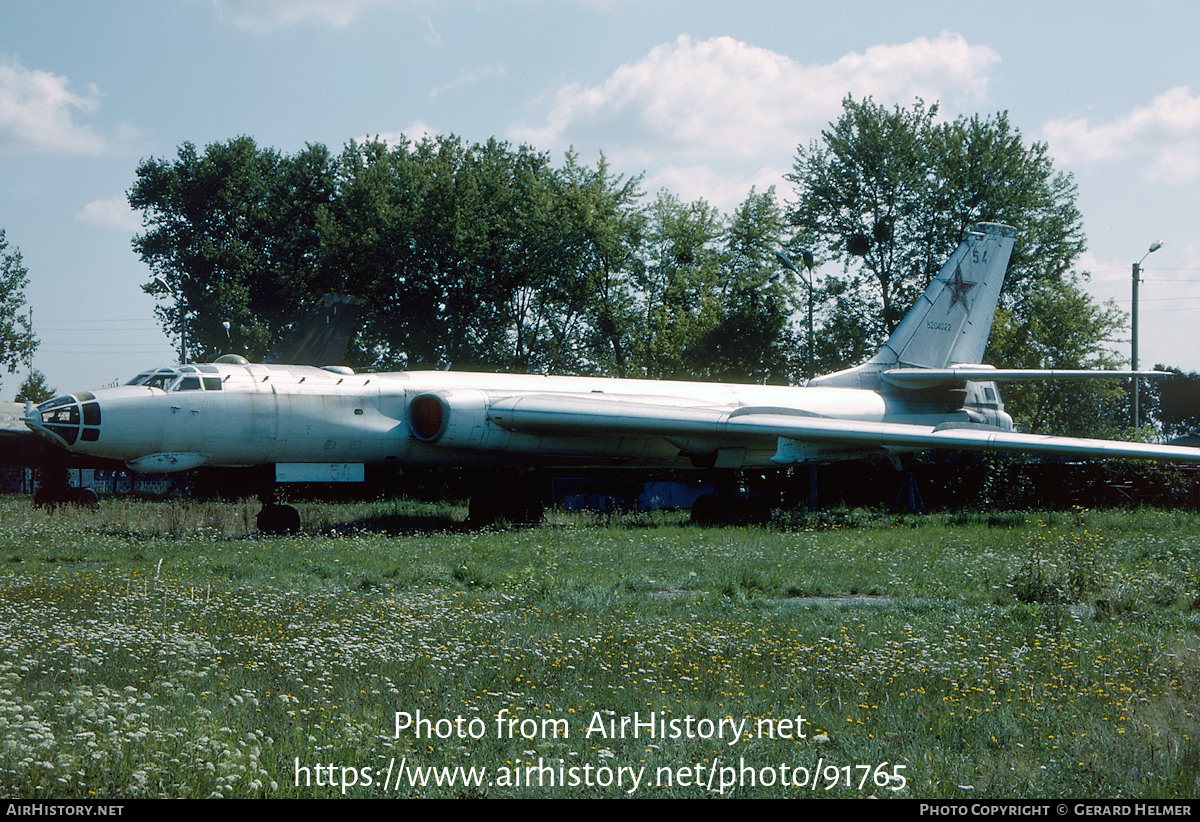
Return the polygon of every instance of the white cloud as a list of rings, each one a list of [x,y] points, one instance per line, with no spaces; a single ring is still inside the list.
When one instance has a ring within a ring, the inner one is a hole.
[[[431,90],[428,96],[435,98],[447,91],[461,87],[471,85],[489,78],[504,76],[506,71],[502,64],[489,64],[469,69],[464,67],[455,79]]]
[[[822,127],[839,116],[844,96],[872,97],[879,103],[909,105],[915,97],[961,106],[986,99],[989,69],[1000,59],[989,47],[969,45],[960,34],[944,34],[935,39],[920,38],[905,44],[873,46],[862,53],[850,53],[829,64],[803,65],[781,54],[724,36],[698,42],[686,35],[652,50],[641,59],[618,67],[602,84],[588,86],[574,82],[555,91],[542,122],[517,124],[510,131],[510,137],[546,149],[601,148],[619,168],[629,171],[670,167],[695,170],[744,165],[742,195],[765,164],[775,167],[777,183],[798,144],[816,137]]]
[[[75,221],[87,225],[103,229],[134,233],[142,228],[140,213],[131,209],[125,195],[119,195],[106,199],[93,201],[84,206],[75,216]]]
[[[345,27],[356,21],[367,8],[376,4],[377,0],[213,0],[218,19],[235,27],[262,32],[299,23],[314,22],[339,28]]]
[[[77,124],[73,117],[78,113],[90,114],[98,108],[97,93],[93,88],[88,97],[72,92],[67,78],[46,71],[25,69],[15,58],[0,54],[0,147],[30,148],[51,153],[98,154],[106,149],[106,140],[91,127]]]
[[[1108,161],[1132,161],[1140,164],[1144,178],[1157,181],[1183,183],[1200,178],[1200,96],[1193,95],[1188,87],[1177,87],[1156,97],[1147,105],[1136,109],[1106,124],[1093,124],[1086,118],[1052,120],[1043,127],[1043,136],[1057,160],[1065,164],[1089,164]]]
[[[645,178],[644,187],[653,194],[664,189],[685,202],[702,199],[726,212],[730,212],[744,201],[752,187],[760,194],[766,193],[773,185],[776,189],[776,198],[781,204],[786,192],[780,191],[782,170],[765,165],[757,170],[749,169],[743,172],[730,173],[703,165],[667,165],[657,169]]]

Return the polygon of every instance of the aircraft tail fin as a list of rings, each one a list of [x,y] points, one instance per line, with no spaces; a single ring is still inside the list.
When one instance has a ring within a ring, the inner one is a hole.
[[[341,364],[347,348],[356,331],[362,307],[361,301],[357,298],[327,293],[318,304],[298,323],[289,332],[262,361],[268,363],[323,366]]]
[[[954,364],[980,364],[986,346],[1017,231],[998,223],[981,223],[973,229],[953,253],[919,299],[874,357],[857,368],[813,379],[809,385],[851,385],[864,388],[867,381],[877,381],[880,371],[890,368],[946,368]]]

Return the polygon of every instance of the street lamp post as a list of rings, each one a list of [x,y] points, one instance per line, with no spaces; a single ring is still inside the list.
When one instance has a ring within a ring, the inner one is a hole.
[[[182,293],[174,288],[161,276],[155,276],[155,283],[159,285],[175,298],[180,338],[180,364],[187,364],[186,326],[186,310]]]
[[[806,281],[808,296],[807,328],[808,338],[808,360],[806,372],[806,379],[812,379],[814,375],[814,324],[813,320],[814,308],[813,277],[812,272],[815,260],[813,254],[805,249],[802,253],[802,260],[807,272]],[[809,462],[809,511],[819,511],[819,487],[818,466],[817,462]],[[781,252],[776,252],[777,261],[787,269],[798,275],[798,270],[789,258]]]
[[[1141,263],[1152,253],[1160,249],[1164,243],[1160,242],[1153,243],[1143,257],[1132,265],[1132,301],[1131,324],[1131,368],[1135,373],[1138,369],[1138,294],[1141,271]],[[1133,379],[1132,424],[1135,429],[1140,426],[1139,396],[1140,382],[1136,375]]]
[[[815,262],[813,254],[807,250],[802,252],[802,259],[807,272],[806,281],[808,296],[807,326],[808,346],[808,361],[805,376],[810,380],[814,375],[814,323],[813,319],[814,309],[814,301],[812,271]],[[787,269],[798,275],[799,271],[788,257],[781,252],[776,252],[777,261]]]

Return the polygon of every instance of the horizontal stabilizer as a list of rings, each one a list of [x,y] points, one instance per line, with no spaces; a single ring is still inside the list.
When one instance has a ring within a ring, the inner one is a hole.
[[[971,366],[942,369],[903,368],[886,370],[882,375],[886,382],[901,388],[916,389],[943,386],[960,386],[966,382],[1021,382],[1095,379],[1154,378],[1173,376],[1172,372],[1156,371],[1124,371],[1009,369],[997,369],[984,366]]]

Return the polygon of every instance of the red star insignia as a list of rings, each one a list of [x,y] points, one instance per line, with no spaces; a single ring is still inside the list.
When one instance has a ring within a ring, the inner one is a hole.
[[[961,268],[956,268],[953,279],[946,282],[946,286],[953,291],[948,313],[957,304],[961,303],[966,311],[970,311],[969,305],[966,298],[968,291],[976,285],[976,282],[969,282],[962,279]]]

